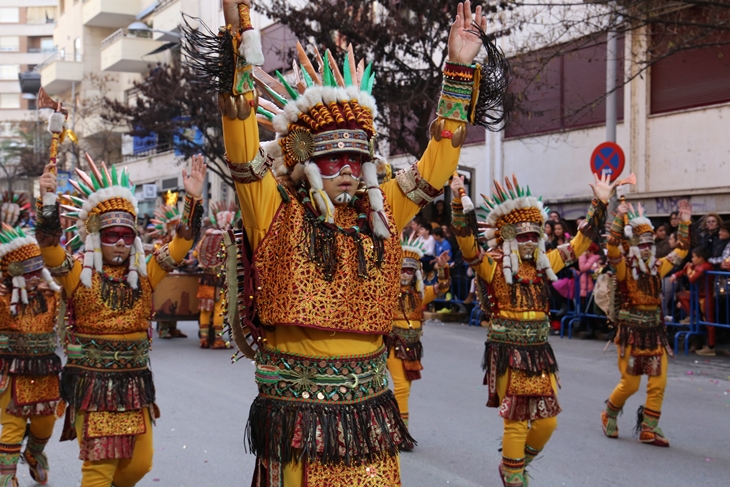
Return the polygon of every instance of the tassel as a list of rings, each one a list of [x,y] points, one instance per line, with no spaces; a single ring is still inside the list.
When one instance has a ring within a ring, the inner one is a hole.
[[[90,235],[91,239],[92,238],[94,254],[94,266],[97,272],[103,272],[103,255],[101,249],[100,233],[95,233]]]
[[[21,300],[23,304],[27,305],[28,303],[28,295],[26,287],[26,282],[24,277],[22,276],[18,276],[18,280],[21,293]]]
[[[55,206],[57,201],[57,197],[56,193],[52,192],[45,192],[42,197],[42,202],[43,206]]]
[[[143,244],[139,236],[136,236],[134,243],[134,247],[136,251],[137,265],[137,271],[143,278],[148,276],[146,264],[144,256],[144,249]]]
[[[19,290],[17,285],[16,282],[17,277],[13,279],[13,287],[11,297],[11,305],[10,307],[12,315],[17,315],[17,304],[19,301]]]
[[[387,225],[387,219],[384,213],[384,203],[383,194],[378,184],[377,175],[377,168],[374,162],[362,163],[363,180],[367,188],[370,205],[372,212],[370,216],[371,227],[375,236],[385,239],[390,238],[390,232]]]
[[[54,292],[58,292],[60,291],[60,287],[53,279],[50,273],[47,268],[44,267],[41,272],[42,276],[44,280]]]
[[[510,253],[509,253],[511,261],[512,273],[515,276],[519,271],[519,245],[517,241],[513,239],[509,241],[510,249]]]
[[[510,254],[509,243],[504,240],[502,248],[503,255],[502,259],[503,273],[505,280],[506,284],[513,284],[512,275]]]
[[[421,298],[423,298],[425,293],[422,271],[419,269],[415,271],[416,286],[416,291],[417,291],[421,294]]]

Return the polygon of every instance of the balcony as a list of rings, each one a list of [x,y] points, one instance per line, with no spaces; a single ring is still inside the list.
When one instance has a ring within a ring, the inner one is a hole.
[[[63,50],[54,54],[38,65],[34,69],[35,72],[39,72],[41,76],[41,83],[46,92],[51,95],[64,93],[72,88],[72,84],[83,81],[83,64],[81,55],[64,54]]]
[[[119,28],[124,27],[135,21],[136,16],[140,9],[140,0],[84,0],[82,11],[82,19],[83,25],[88,26],[114,28]]]
[[[109,72],[120,72],[141,73],[145,72],[149,69],[149,65],[157,61],[154,56],[144,57],[165,43],[146,37],[145,38],[144,33],[131,34],[122,29],[120,29],[102,41],[101,46],[101,70]]]

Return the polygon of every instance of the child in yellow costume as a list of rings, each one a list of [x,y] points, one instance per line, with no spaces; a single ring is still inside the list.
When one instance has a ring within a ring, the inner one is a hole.
[[[475,271],[481,306],[490,320],[483,364],[486,374],[483,382],[489,389],[488,407],[498,408],[504,421],[502,448],[503,459],[499,467],[500,478],[506,487],[523,487],[527,485],[525,468],[544,447],[557,425],[556,417],[561,411],[557,398],[558,378],[557,362],[548,341],[549,328],[549,283],[557,279],[555,273],[574,262],[591,245],[591,239],[584,234],[591,228],[601,228],[607,202],[613,188],[605,177],[592,184],[594,197],[586,223],[571,242],[545,253],[544,224],[548,217],[548,211],[539,199],[531,195],[529,187],[521,187],[513,176],[512,180],[506,178],[504,187],[495,181],[495,193],[491,199],[486,198],[482,210],[487,214],[485,235],[491,252],[483,256],[477,244],[477,224],[474,212],[465,214],[459,196],[452,200],[453,226],[464,258]],[[463,178],[453,178],[451,187],[454,195],[463,194]]]
[[[29,204],[23,195],[5,194],[1,199],[2,227],[0,234],[0,419],[2,430],[0,437],[0,487],[17,487],[16,469],[24,438],[28,436],[26,450],[21,454],[29,467],[31,478],[44,485],[49,479],[49,465],[44,449],[52,434],[56,418],[56,411],[60,398],[59,375],[61,368],[61,359],[55,352],[57,344],[56,325],[60,289],[53,281],[45,266],[36,239],[16,225],[27,217]]]
[[[133,487],[151,470],[153,452],[152,421],[159,415],[155,403],[155,388],[149,367],[150,317],[152,310],[152,292],[161,280],[181,262],[191,247],[202,220],[201,196],[205,171],[202,157],[195,156],[190,174],[184,169],[185,207],[177,236],[161,248],[146,263],[141,241],[137,233],[137,203],[126,169],[119,174],[114,166],[110,172],[103,163],[99,169],[89,157],[90,174],[77,170],[80,179],[71,183],[82,197],[66,196],[74,205],[64,205],[68,217],[77,219],[76,229],[85,246],[83,260],[76,260],[58,245],[61,228],[58,205],[55,194],[57,183],[54,164],[48,165],[40,179],[41,198],[39,202],[37,232],[43,258],[66,292],[70,319],[64,345],[68,358],[61,375],[61,396],[68,405],[62,440],[78,439],[82,469],[81,487]]]
[[[207,230],[197,246],[196,253],[202,272],[199,279],[198,298],[200,312],[199,319],[200,348],[226,349],[230,347],[223,338],[224,324],[224,315],[222,294],[224,281],[222,273],[222,266],[223,262],[222,253],[223,234],[235,226],[241,219],[234,202],[227,206],[224,201],[210,206],[210,214],[209,218],[212,228]],[[214,334],[213,343],[211,347],[209,334],[211,326]]]
[[[645,404],[638,409],[636,430],[640,442],[668,448],[669,442],[658,425],[667,379],[668,358],[672,353],[666,334],[662,310],[662,278],[685,258],[688,252],[691,209],[687,201],[681,201],[680,206],[680,223],[678,231],[679,247],[663,258],[657,259],[655,255],[654,229],[649,219],[644,217],[642,207],[637,213],[631,206],[624,203],[618,207],[618,212],[610,230],[608,245],[608,262],[613,267],[618,283],[619,307],[615,342],[618,348],[618,363],[621,379],[606,403],[606,408],[601,415],[604,434],[610,438],[618,438],[617,418],[627,399],[639,389],[642,375],[648,375],[647,396]],[[622,241],[627,243],[628,253],[624,255],[621,247]]]
[[[394,311],[393,328],[385,340],[388,351],[387,365],[392,377],[394,393],[404,424],[409,425],[409,401],[411,382],[421,378],[423,349],[421,339],[424,307],[439,296],[448,291],[450,284],[448,260],[448,252],[442,253],[437,260],[436,268],[438,277],[438,283],[424,288],[421,258],[425,251],[415,238],[402,240],[403,258],[401,268],[401,284],[398,302]],[[401,445],[402,450],[411,450],[413,445]]]
[[[258,396],[249,410],[248,445],[257,456],[253,485],[263,487],[401,486],[398,446],[411,440],[387,383],[385,337],[390,331],[398,293],[401,255],[398,233],[424,205],[433,200],[456,167],[468,120],[485,99],[472,103],[477,67],[471,64],[484,41],[470,29],[487,27],[479,7],[473,16],[469,2],[460,7],[451,34],[441,99],[432,131],[433,137],[421,160],[386,183],[378,185],[374,149],[376,106],[370,92],[375,78],[370,68],[357,63],[350,48],[342,71],[326,51],[317,70],[300,45],[295,84],[270,77],[250,65],[263,62],[260,50],[251,49],[252,28],[248,18],[249,1],[224,0],[225,27],[216,38],[187,29],[187,52],[208,78],[215,77],[230,171],[235,182],[246,236],[242,240],[239,305],[241,320],[256,347]],[[479,91],[492,102],[505,94],[501,59],[491,43],[490,76],[481,77],[484,83],[501,82]],[[260,148],[256,107],[261,121],[277,133],[277,140]],[[261,94],[269,99],[258,98],[254,90],[254,76]],[[475,115],[474,122],[486,123]]]

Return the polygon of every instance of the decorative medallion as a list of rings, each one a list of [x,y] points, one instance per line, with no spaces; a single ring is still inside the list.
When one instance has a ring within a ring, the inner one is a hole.
[[[16,277],[20,276],[24,274],[24,264],[23,266],[22,262],[19,262],[15,261],[17,262],[12,262],[9,264],[7,269],[11,276]]]
[[[306,161],[311,158],[314,148],[314,140],[312,135],[308,130],[300,129],[293,129],[284,140],[283,149],[290,157],[293,162],[300,163]]]
[[[96,213],[90,214],[85,223],[87,233],[98,233],[101,229],[101,219],[100,215]]]
[[[516,236],[516,230],[513,225],[509,224],[505,224],[500,230],[500,233],[501,237],[505,240],[511,240],[515,238]]]

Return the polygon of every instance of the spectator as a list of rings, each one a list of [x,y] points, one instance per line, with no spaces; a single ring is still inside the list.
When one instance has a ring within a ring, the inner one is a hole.
[[[669,254],[671,252],[670,243],[667,229],[668,225],[663,224],[656,227],[655,232],[655,240],[656,252],[655,254],[657,259],[662,258]],[[675,245],[676,248],[676,242]]]
[[[435,241],[434,256],[440,256],[444,252],[448,252],[448,258],[449,262],[453,262],[453,254],[451,245],[447,239],[443,230],[441,226],[432,229],[432,235]],[[431,263],[435,263],[435,259],[434,261]]]
[[[446,209],[444,200],[442,199],[434,202],[434,208],[432,220],[432,226],[437,226],[450,225],[451,221],[449,213]],[[437,225],[433,225],[434,222]],[[441,255],[438,252],[437,255]]]
[[[719,238],[719,230],[722,220],[718,214],[714,213],[709,213],[699,222],[700,234],[700,239],[699,244],[707,249],[711,257],[713,253],[715,244]]]
[[[431,233],[431,227],[426,225],[419,227],[418,234],[418,242],[424,247],[424,255],[421,261],[423,265],[425,277],[433,270],[433,266],[432,261],[436,258],[435,249],[435,240]]]
[[[602,255],[599,251],[600,249],[596,243],[592,243],[589,247],[579,258],[578,266],[579,268],[579,280],[581,303],[581,308],[588,313],[593,312],[587,308],[587,296],[594,291],[594,280],[593,273],[598,269],[598,265]],[[593,335],[593,331],[590,326],[586,331],[580,330],[577,335],[580,338],[591,338]],[[570,289],[571,297],[573,294],[574,290]],[[570,280],[571,284],[575,281]]]
[[[446,239],[449,243],[452,250],[453,261],[456,261],[458,256],[460,255],[460,251],[459,247],[458,242],[455,235],[453,234],[449,225],[442,225],[442,229],[444,233]]]
[[[555,222],[559,222],[561,219],[561,214],[554,210],[549,212],[549,220]]]
[[[402,233],[404,238],[416,238],[419,236],[419,232],[422,225],[420,221],[417,217],[412,219],[409,225],[405,227]]]
[[[546,239],[546,251],[553,248],[554,231],[555,221],[549,220],[545,222],[544,228]]]
[[[559,222],[554,222],[553,228],[553,232],[552,247],[555,248],[568,242],[568,236],[567,238],[565,227],[563,222],[557,221]]]
[[[709,260],[710,263],[717,268],[719,267],[723,270],[727,270],[730,269],[730,244],[730,220],[721,225],[718,236],[718,241],[712,256]]]
[[[566,242],[569,242],[571,238],[571,233],[570,235],[571,228],[567,221],[563,219],[562,219],[558,222],[561,226],[562,225],[564,236]]]
[[[670,232],[670,233],[674,233],[678,230],[679,222],[679,214],[676,210],[670,214],[669,220]]]
[[[700,311],[704,314],[705,321],[713,322],[714,316],[714,303],[713,286],[709,286],[704,275],[705,272],[714,270],[712,264],[708,261],[710,254],[706,247],[702,246],[697,246],[692,252],[691,262],[687,263],[683,270],[672,275],[672,282],[685,275],[691,284],[697,283],[698,289]],[[699,355],[706,356],[715,356],[715,326],[707,326],[707,343],[702,349],[694,351]],[[676,294],[681,307],[688,315],[690,311],[690,291],[682,291]]]

